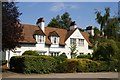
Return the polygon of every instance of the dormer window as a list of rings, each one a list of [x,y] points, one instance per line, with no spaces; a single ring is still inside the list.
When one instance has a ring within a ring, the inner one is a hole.
[[[37,43],[44,43],[45,41],[45,36],[44,32],[40,29],[41,30],[36,30],[34,34],[35,38]]]
[[[54,38],[54,44],[58,43],[57,42],[57,38],[55,36]]]
[[[59,34],[58,36],[57,32],[53,31],[54,32],[50,32],[49,35],[50,39],[52,44],[59,44]]]
[[[55,36],[51,36],[51,40],[52,44],[59,44],[59,37]]]
[[[44,36],[42,35],[36,35],[36,42],[39,43],[44,43]]]

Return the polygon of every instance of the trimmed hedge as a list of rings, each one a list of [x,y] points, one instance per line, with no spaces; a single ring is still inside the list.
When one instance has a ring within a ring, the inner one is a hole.
[[[22,55],[29,55],[34,56],[38,56],[40,55],[36,52],[38,51],[27,50],[29,51],[25,51]]]
[[[98,71],[101,72],[116,72],[120,71],[120,61],[108,61],[110,62],[103,61],[99,61],[101,64],[99,67]]]
[[[62,54],[58,56],[54,56],[54,57],[59,65],[60,62],[61,63],[67,59],[67,58],[66,54]]]
[[[29,73],[46,73],[57,72],[66,73],[71,72],[69,73],[78,72],[107,72],[111,71],[113,72],[117,71],[115,70],[120,71],[120,67],[119,65],[120,61],[111,61],[107,62],[103,61],[95,61],[88,59],[83,58],[81,59],[65,59],[65,60],[61,62],[61,59],[59,63],[57,59],[57,58],[52,57],[48,56],[15,56],[11,58],[10,63],[10,69],[14,69],[16,72]]]
[[[77,58],[84,58],[91,59],[92,57],[91,53],[90,55],[86,54],[87,55],[83,54],[80,54],[82,55],[78,55]]]
[[[58,65],[56,69],[58,69],[55,71],[60,72],[94,72],[98,71],[98,66],[101,64],[95,61],[93,61],[89,59],[68,59],[66,60],[62,63]]]
[[[77,72],[97,72],[99,68],[98,68],[100,65],[101,64],[97,62],[89,59],[78,59],[78,63]]]
[[[29,73],[48,73],[56,71],[55,70],[54,71],[56,63],[56,62],[54,58],[49,56],[15,56],[11,58],[10,63],[10,69],[14,69],[16,72]]]

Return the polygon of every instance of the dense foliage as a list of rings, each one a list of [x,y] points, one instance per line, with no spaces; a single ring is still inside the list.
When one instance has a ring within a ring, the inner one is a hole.
[[[116,16],[112,17],[110,17],[110,8],[105,8],[105,13],[103,16],[102,13],[100,11],[96,11],[95,13],[96,15],[96,19],[95,19],[98,23],[99,25],[100,23],[100,30],[101,36],[104,36],[108,38],[109,39],[119,40],[119,38],[120,32],[119,34],[120,30],[119,21],[117,17]]]
[[[63,62],[63,61],[67,59],[66,53],[65,55],[64,53],[58,56],[53,57],[55,58],[58,64]]]
[[[16,57],[12,57],[10,61],[10,68],[15,70],[16,72],[29,73],[49,73],[54,71],[56,63],[55,65],[55,59],[53,57],[47,56],[14,56]]]
[[[17,46],[19,46],[19,45],[18,41],[23,39],[23,36],[21,35],[22,33],[22,29],[21,25],[17,25],[19,24],[19,19],[18,18],[21,14],[18,10],[18,8],[14,2],[2,2],[2,49],[3,51],[7,49],[12,50]]]
[[[72,44],[71,46],[70,44],[70,48],[69,46],[70,50],[71,58],[76,58],[78,50],[77,49],[77,45],[76,44]]]
[[[51,20],[48,25],[48,27],[60,28],[67,29],[68,30],[72,21],[71,22],[70,14],[67,12],[65,12],[62,16],[58,15],[54,18],[52,19]]]
[[[68,59],[63,62],[64,63],[58,64],[58,65],[56,69],[56,72],[66,73],[71,72],[104,72],[113,71],[111,72],[119,71],[120,68],[118,62],[116,61],[112,61],[108,63],[108,62],[99,61],[95,61],[88,59],[84,59],[86,58],[82,59]]]
[[[92,55],[90,54],[91,55],[85,54],[81,54],[76,57],[78,58],[83,58],[92,59]]]
[[[29,55],[34,56],[38,56],[40,55],[36,52],[38,51],[27,50],[29,51],[25,51],[22,55]]]
[[[88,59],[66,59],[62,62],[61,63],[57,63],[56,59],[52,57],[48,56],[15,56],[11,58],[10,63],[10,68],[16,71],[16,72],[29,73],[47,73],[58,72],[56,73],[60,72],[65,73],[71,72],[69,73],[74,72],[104,72],[108,71],[106,72],[110,71],[114,72],[116,71],[120,71],[119,61],[112,61],[108,62],[104,61],[95,61]]]
[[[114,40],[106,40],[105,42],[101,42],[100,45],[99,43],[97,49],[95,50],[93,56],[95,60],[102,60],[106,61],[113,60],[115,55],[117,55],[118,51],[119,51],[118,47],[115,42]]]

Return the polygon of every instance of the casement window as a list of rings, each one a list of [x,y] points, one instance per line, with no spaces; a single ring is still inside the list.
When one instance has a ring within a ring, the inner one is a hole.
[[[76,39],[74,38],[70,38],[70,44],[73,44],[71,45],[76,44]]]
[[[53,52],[52,51],[51,56],[59,56],[59,53],[57,52]]]
[[[59,44],[59,37],[53,36],[51,36],[51,40],[52,44]]]
[[[36,39],[37,43],[44,43],[44,36],[42,35],[36,35]]]
[[[83,55],[85,53],[80,52],[82,53],[79,53],[79,55]]]
[[[80,46],[84,46],[84,39],[78,39],[78,45]]]

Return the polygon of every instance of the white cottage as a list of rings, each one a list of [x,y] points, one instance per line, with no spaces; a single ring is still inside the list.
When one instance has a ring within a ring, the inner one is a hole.
[[[22,47],[16,47],[16,48],[15,52],[9,51],[6,52],[5,59],[8,60],[13,56],[18,56],[22,55],[25,51],[29,50],[33,50],[38,51],[39,54],[42,55],[46,55],[57,56],[63,53],[65,53],[69,59],[70,58],[71,58],[70,52],[70,48],[69,48],[71,44],[75,44],[76,42],[77,46],[77,51],[78,49],[77,55],[82,54],[90,54],[94,51],[93,50],[89,48],[93,46],[92,45],[89,40],[89,34],[86,32],[81,32],[77,27],[75,23],[76,22],[72,22],[69,30],[61,29],[59,28],[45,27],[44,19],[43,18],[39,18],[37,22],[37,27],[36,25],[22,24],[23,26],[23,33],[24,39],[23,41],[19,41],[19,42],[21,46]]]

